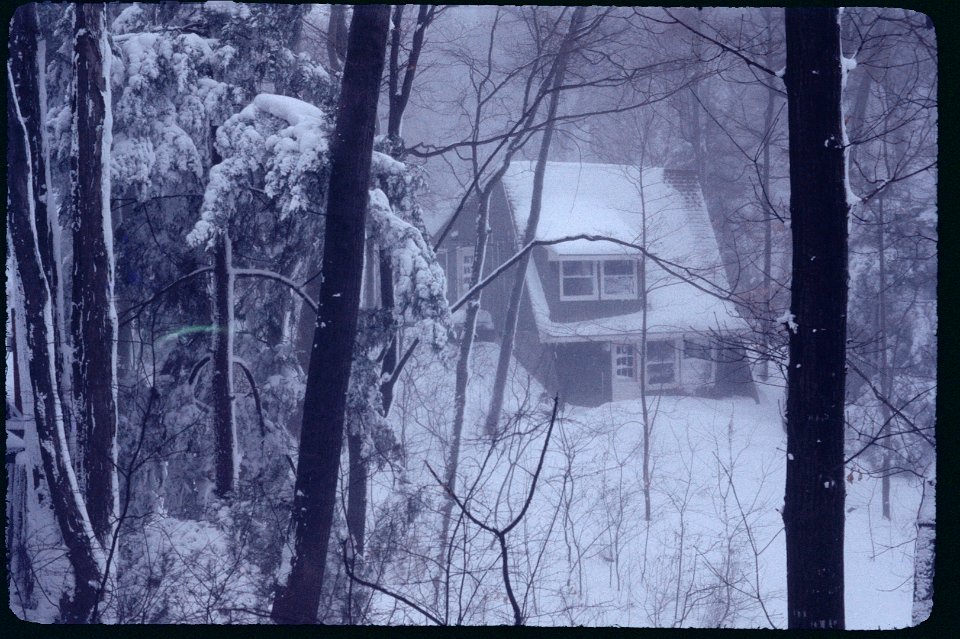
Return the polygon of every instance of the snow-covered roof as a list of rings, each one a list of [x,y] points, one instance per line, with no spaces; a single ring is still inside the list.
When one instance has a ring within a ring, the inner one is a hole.
[[[642,171],[635,167],[623,165],[549,162],[545,174],[542,206],[536,239],[545,240],[580,234],[604,235],[635,244],[642,244],[644,215],[646,219],[646,248],[656,256],[673,261],[684,260],[685,265],[696,268],[711,267],[720,264],[715,236],[696,179],[688,172],[649,168]],[[534,162],[512,162],[503,178],[503,185],[512,210],[518,237],[523,237],[528,218],[533,187]],[[577,240],[548,247],[551,256],[635,254],[636,250],[612,243]]]
[[[692,285],[676,278],[664,277],[662,282],[650,291],[645,311],[573,321],[562,322],[552,320],[536,264],[530,260],[526,276],[527,289],[541,341],[546,342],[558,342],[591,340],[612,341],[641,332],[644,312],[646,312],[648,334],[673,335],[691,332],[701,333],[743,331],[748,329],[746,322],[735,313],[734,306],[729,302],[703,292]]]
[[[702,288],[669,273],[647,260],[647,323],[649,333],[669,333],[743,330],[749,327],[737,314],[733,304],[701,290],[728,290],[716,239],[695,175],[689,172],[602,164],[549,162],[545,174],[542,209],[536,238],[545,241],[575,235],[602,235],[646,247],[651,254],[665,261],[674,273],[684,272]],[[566,322],[553,321],[535,262],[530,262],[526,276],[527,286],[541,338],[545,341],[562,341],[620,336],[640,331],[644,311]],[[534,162],[512,162],[502,181],[518,237],[524,237],[532,194]],[[637,255],[637,250],[610,242],[576,240],[546,247],[550,259],[570,259],[581,256]]]

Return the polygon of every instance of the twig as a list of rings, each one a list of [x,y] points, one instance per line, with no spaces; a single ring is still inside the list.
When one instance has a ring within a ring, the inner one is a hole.
[[[437,482],[442,486],[464,515],[472,522],[484,530],[494,535],[500,545],[502,574],[507,596],[514,613],[514,625],[519,626],[523,625],[524,619],[520,606],[513,591],[509,571],[509,557],[506,536],[510,531],[518,525],[525,515],[532,500],[543,465],[555,422],[559,405],[559,395],[554,397],[554,404],[551,417],[537,467],[534,473],[530,489],[520,512],[511,523],[501,530],[480,521],[456,495],[445,482],[443,482],[427,462],[427,469]]]
[[[288,286],[308,304],[315,314],[319,314],[319,305],[307,295],[303,289],[294,282],[283,276],[275,272],[258,269],[238,269],[234,268],[233,273],[239,277],[257,277],[274,280]]]
[[[419,605],[399,593],[395,593],[375,583],[367,581],[355,575],[352,570],[346,552],[347,539],[341,539],[342,557],[346,573],[351,580],[388,596],[407,605],[421,614],[436,624],[443,627],[445,623]]]
[[[259,418],[260,431],[262,437],[266,437],[266,427],[265,420],[263,415],[262,406],[258,389],[250,370],[240,358],[234,357],[233,362],[242,369],[246,377],[251,388],[256,410]]]
[[[203,267],[192,272],[182,277],[168,285],[146,300],[130,307],[124,311],[124,314],[133,312],[130,316],[119,321],[119,326],[125,325],[140,315],[145,307],[173,288],[200,274],[213,271],[213,267]]]

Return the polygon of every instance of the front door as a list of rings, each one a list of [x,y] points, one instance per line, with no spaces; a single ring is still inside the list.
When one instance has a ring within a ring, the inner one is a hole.
[[[640,389],[637,379],[638,355],[636,346],[632,344],[619,344],[613,343],[611,347],[611,388],[613,401],[632,399],[640,397]]]

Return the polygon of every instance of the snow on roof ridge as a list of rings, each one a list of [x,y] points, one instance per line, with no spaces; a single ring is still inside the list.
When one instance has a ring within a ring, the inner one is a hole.
[[[632,165],[574,162],[549,162],[545,173],[543,202],[537,238],[544,240],[570,235],[606,235],[625,242],[638,243],[642,234],[643,218],[639,213],[645,210],[648,246],[671,260],[698,254],[694,259],[698,267],[703,262],[717,262],[719,255],[709,256],[718,249],[700,245],[711,238],[716,248],[716,242],[695,176],[677,170],[658,167],[641,168]],[[513,162],[502,180],[519,236],[524,234],[532,193],[532,161]],[[551,247],[552,255],[631,252],[627,247],[582,240],[561,244]]]

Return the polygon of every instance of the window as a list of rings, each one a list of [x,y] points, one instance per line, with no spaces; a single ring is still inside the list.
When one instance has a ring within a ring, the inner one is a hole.
[[[457,297],[461,297],[469,288],[473,274],[474,258],[474,247],[470,246],[461,246],[456,249],[456,258],[453,266],[457,287]]]
[[[469,286],[473,274],[474,252],[474,247],[461,247],[460,279],[465,286]]]
[[[601,299],[637,299],[637,273],[636,268],[637,262],[633,260],[605,260],[600,262],[601,268]]]
[[[712,353],[712,349],[710,344],[707,340],[700,338],[684,338],[684,359],[697,359],[711,361],[713,360]]]
[[[560,261],[561,288],[560,295],[562,300],[574,300],[597,299],[596,263],[592,261]]]
[[[677,350],[674,340],[649,340],[646,345],[646,368],[647,382],[652,385],[673,385],[677,383]]]
[[[628,344],[620,344],[615,345],[614,358],[614,373],[616,378],[634,380],[636,377],[634,347]]]
[[[616,300],[637,299],[637,261],[630,259],[618,260],[564,260],[560,262],[560,300]]]
[[[712,343],[707,338],[697,337],[692,337],[683,339],[683,355],[684,359],[682,375],[684,384],[702,385],[711,383],[714,379],[715,357]]]

